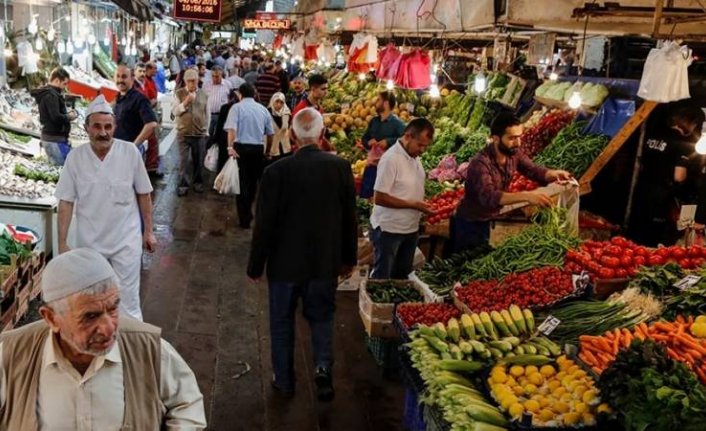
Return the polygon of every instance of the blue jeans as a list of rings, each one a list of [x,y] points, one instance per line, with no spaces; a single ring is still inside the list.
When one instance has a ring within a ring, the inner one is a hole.
[[[450,222],[450,233],[452,240],[452,248],[454,253],[459,253],[466,250],[470,250],[489,243],[490,231],[490,221],[469,221],[454,215]]]
[[[315,367],[323,367],[330,370],[333,364],[333,352],[332,348],[336,287],[336,280],[326,280],[312,281],[305,283],[269,282],[269,301],[272,366],[277,386],[284,390],[293,390],[295,382],[294,367],[295,317],[300,297],[303,305],[303,314],[310,326]]]
[[[370,165],[365,167],[363,174],[360,195],[360,197],[365,199],[373,197],[374,193],[374,187],[376,179],[377,171],[377,166],[372,166]]]
[[[374,259],[373,270],[370,278],[375,279],[407,279],[409,274],[412,272],[414,257],[418,239],[418,232],[407,234],[397,234],[382,231],[379,227],[371,231],[371,240],[374,246]]]
[[[46,153],[49,161],[53,164],[59,166],[63,166],[66,158],[71,149],[71,147],[68,141],[58,142],[47,141],[41,140],[41,145]]]

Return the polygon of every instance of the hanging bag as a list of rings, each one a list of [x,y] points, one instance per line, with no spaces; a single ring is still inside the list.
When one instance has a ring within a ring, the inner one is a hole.
[[[213,144],[208,150],[205,157],[204,162],[204,167],[208,170],[212,172],[217,172],[218,161],[218,157],[219,149],[217,144]]]
[[[214,181],[214,189],[218,191],[220,194],[231,195],[236,195],[240,194],[239,169],[237,159],[230,157]]]

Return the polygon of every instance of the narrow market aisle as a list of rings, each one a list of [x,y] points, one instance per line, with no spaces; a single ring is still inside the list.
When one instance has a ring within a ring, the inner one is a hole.
[[[308,327],[300,312],[297,319],[296,338],[297,395],[293,400],[283,400],[274,395],[270,385],[271,374],[266,283],[253,285],[245,275],[251,232],[238,229],[233,200],[210,192],[200,195],[192,193],[182,199],[176,198],[176,145],[165,156],[165,165],[168,175],[155,186],[155,227],[160,245],[158,252],[144,259],[142,278],[144,319],[163,328],[165,339],[173,343],[195,372],[205,397],[210,430],[283,430],[294,431],[325,430],[402,430],[403,388],[398,379],[382,379],[382,373],[366,349],[357,306],[357,292],[338,293],[335,339],[336,362],[334,368],[336,399],[330,405],[316,402],[311,359],[312,354]],[[251,367],[251,371],[238,378],[246,363]]]

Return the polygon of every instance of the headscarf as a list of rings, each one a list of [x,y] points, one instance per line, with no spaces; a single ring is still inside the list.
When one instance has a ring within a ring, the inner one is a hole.
[[[291,119],[291,112],[289,108],[286,103],[286,99],[285,95],[281,92],[276,92],[271,98],[268,107],[269,110],[277,127],[282,128],[283,126],[283,117],[287,116]],[[283,101],[283,106],[280,111],[276,111],[274,107],[274,103],[278,100]],[[284,126],[285,128],[289,128],[289,120]]]

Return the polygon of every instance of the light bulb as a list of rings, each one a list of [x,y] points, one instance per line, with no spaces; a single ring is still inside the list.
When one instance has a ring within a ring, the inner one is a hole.
[[[106,46],[109,46],[110,42],[110,39],[107,37],[106,36],[103,40],[103,44]]]
[[[131,29],[128,33],[128,34],[131,38],[134,34],[134,33]]]
[[[10,57],[14,54],[13,53],[12,49],[6,48],[4,50],[4,56],[6,57]]]
[[[53,27],[51,27],[47,33],[47,39],[50,43],[51,42],[54,40],[55,36],[55,31]]]
[[[64,18],[66,22],[67,20],[67,22],[71,20],[71,19],[70,15],[68,15]]]
[[[125,36],[124,36],[121,38],[120,45],[125,46],[127,45],[127,40]]]
[[[557,81],[558,79],[558,74],[555,72],[551,72],[549,76],[549,80],[553,81]]]
[[[437,84],[432,84],[430,87],[429,93],[432,98],[439,98],[440,96],[440,92],[439,88]]]
[[[577,109],[581,107],[582,103],[582,99],[579,91],[573,91],[573,92],[568,102],[568,106],[572,109]]]
[[[96,39],[94,35],[92,34],[91,33],[88,37],[88,41],[89,45],[94,45],[96,43]]]
[[[135,56],[137,55],[137,50],[135,46],[133,45],[130,51],[130,55]]]
[[[37,23],[36,18],[33,17],[29,25],[28,26],[27,31],[32,35],[36,34],[38,30],[38,27]]]
[[[361,81],[365,81],[366,79],[366,74],[361,72],[358,76],[358,79]]]
[[[290,60],[290,64],[293,65],[296,63],[296,60],[293,56]]]
[[[337,23],[341,23],[342,22],[342,18],[341,17],[337,17],[336,20]]]
[[[702,135],[700,139],[698,141],[695,147],[695,151],[699,154],[702,155],[706,155],[706,135]]]
[[[72,39],[68,39],[66,43],[66,53],[69,55],[73,54],[74,50],[74,46],[71,40]]]
[[[393,90],[394,88],[394,82],[391,80],[387,80],[386,85],[386,89],[389,90]]]
[[[474,91],[479,94],[481,94],[486,90],[487,84],[487,80],[485,76],[482,71],[475,77],[474,82]]]
[[[41,39],[42,38],[37,38],[35,42],[35,48],[37,51],[41,51],[43,48],[43,43]]]
[[[59,41],[57,48],[57,52],[60,54],[61,54],[65,53],[66,49],[65,43],[63,41]]]

